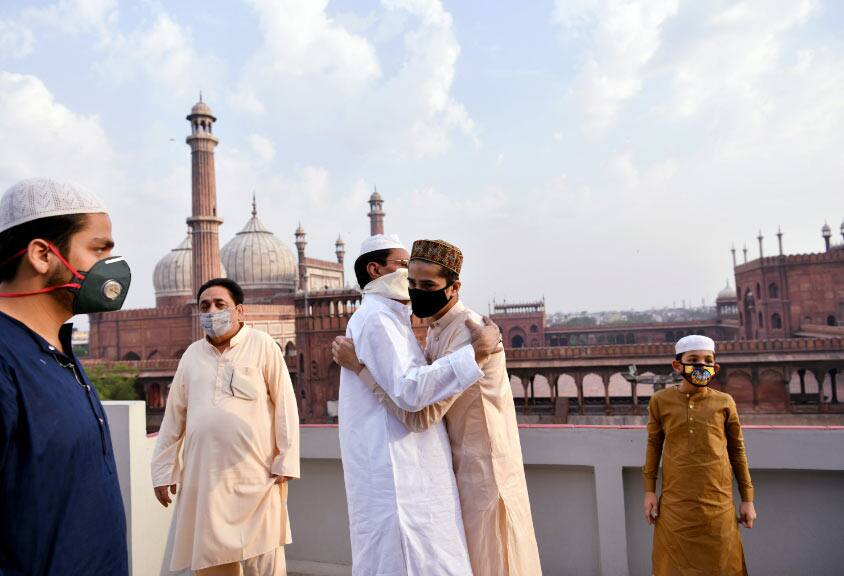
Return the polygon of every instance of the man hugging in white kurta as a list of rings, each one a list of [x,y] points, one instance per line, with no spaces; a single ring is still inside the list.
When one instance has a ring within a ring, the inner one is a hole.
[[[199,576],[285,576],[284,545],[291,542],[287,512],[287,480],[299,477],[299,423],[296,398],[280,347],[269,335],[244,325],[244,294],[238,283],[221,277],[208,282],[199,289],[197,298],[201,326],[207,337],[192,344],[182,356],[170,388],[164,416],[151,466],[156,497],[166,507],[178,488],[171,570],[180,571],[190,567]],[[183,452],[180,467],[179,450]]]
[[[342,368],[339,401],[339,426],[342,458],[348,502],[354,576],[469,576],[471,572],[448,437],[442,421],[422,432],[411,432],[385,409],[354,372]],[[409,253],[395,236],[376,235],[365,239],[354,269],[364,297],[361,305],[350,319],[346,333],[356,344],[358,357],[404,410],[415,412],[428,405],[458,394],[484,376],[477,363],[493,352],[501,341],[498,328],[490,323],[482,328],[473,324],[473,342],[428,366],[411,326],[407,272]]]

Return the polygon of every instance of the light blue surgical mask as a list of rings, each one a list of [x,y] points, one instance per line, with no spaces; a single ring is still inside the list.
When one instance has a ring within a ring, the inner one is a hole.
[[[212,339],[218,338],[226,334],[231,331],[233,325],[232,310],[223,310],[215,313],[204,313],[200,314],[200,325],[203,331]]]

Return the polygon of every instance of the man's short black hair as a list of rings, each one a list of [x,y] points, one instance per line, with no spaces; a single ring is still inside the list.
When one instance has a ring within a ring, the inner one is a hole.
[[[67,258],[72,236],[82,230],[87,224],[87,214],[72,214],[42,218],[20,224],[0,233],[0,282],[10,281],[15,277],[21,260],[13,257],[18,253],[26,248],[33,239],[42,239],[53,244],[62,256]]]
[[[358,285],[362,290],[371,280],[367,269],[368,263],[376,263],[382,266],[386,266],[391,249],[377,250],[363,254],[357,258],[354,264],[354,271]]]
[[[212,287],[219,286],[225,288],[230,294],[236,305],[244,304],[244,294],[243,290],[238,283],[231,279],[227,278],[214,278],[204,283],[197,292],[197,302],[199,302],[200,297],[203,292]]]

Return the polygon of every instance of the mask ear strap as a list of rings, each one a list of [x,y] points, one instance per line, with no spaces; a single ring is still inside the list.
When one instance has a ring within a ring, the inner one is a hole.
[[[59,285],[46,287],[38,290],[18,293],[0,293],[0,297],[5,298],[9,298],[22,297],[47,293],[66,288],[81,289],[81,284],[77,282],[72,282]],[[72,273],[79,281],[84,281],[85,277],[76,270],[59,252],[51,243],[48,243],[49,248],[58,258]],[[2,267],[25,254],[29,249],[25,248],[4,262],[0,267]]]
[[[48,246],[51,251],[71,272],[78,280],[83,281],[85,277],[76,270],[60,253],[53,245],[54,244],[48,242]],[[0,264],[1,269],[11,262],[27,253],[28,248],[24,248]],[[79,287],[77,284],[69,284],[61,287]]]
[[[57,257],[72,273],[79,281],[84,281],[85,277],[74,268],[59,252],[50,242],[49,244],[49,248]]]

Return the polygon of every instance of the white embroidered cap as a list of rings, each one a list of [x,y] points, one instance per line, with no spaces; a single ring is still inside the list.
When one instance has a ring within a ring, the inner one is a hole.
[[[700,350],[709,351],[715,351],[715,343],[713,339],[702,335],[689,335],[680,339],[675,346],[675,354],[681,354],[690,351],[696,351]]]
[[[392,235],[379,234],[377,235],[369,236],[362,242],[361,247],[360,255],[362,255],[379,250],[392,249],[406,249],[406,247],[402,244],[397,235],[391,234]]]
[[[105,206],[94,194],[76,185],[43,178],[34,178],[20,181],[7,189],[0,200],[0,233],[24,223],[42,218],[65,215],[95,213],[107,213]]]

